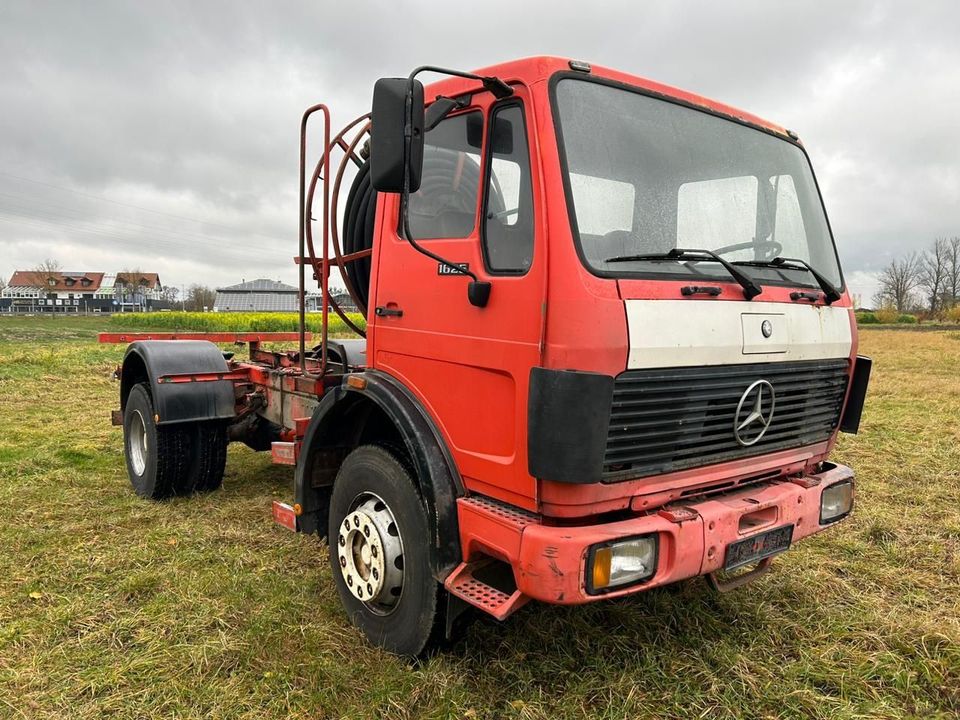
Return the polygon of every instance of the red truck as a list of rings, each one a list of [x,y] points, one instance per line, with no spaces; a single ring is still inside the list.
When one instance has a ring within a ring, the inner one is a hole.
[[[571,605],[618,597],[701,575],[724,591],[767,571],[773,556],[844,519],[853,509],[854,474],[828,459],[839,431],[857,432],[871,365],[857,354],[857,328],[810,160],[795,133],[732,107],[615,70],[559,58],[536,56],[468,73],[429,66],[375,83],[372,110],[332,137],[327,106],[308,108],[301,123],[299,334],[103,335],[103,342],[130,342],[118,375],[127,467],[135,492],[151,500],[219,488],[228,444],[237,440],[295,468],[291,504],[274,503],[273,517],[288,528],[326,538],[334,581],[347,614],[375,645],[415,656],[459,626],[457,619],[471,606],[502,620],[529,600]],[[305,331],[303,300],[309,272],[325,296],[319,345]],[[328,279],[337,269],[367,323],[354,322],[329,293]],[[324,147],[312,172],[306,169],[308,123],[318,113],[323,116]],[[337,313],[361,337],[338,341],[327,334],[328,313]],[[214,343],[249,341],[249,359],[238,360]],[[417,77],[427,73],[445,77],[425,88]],[[263,344],[298,340],[293,350]],[[314,214],[323,236],[314,243]]]

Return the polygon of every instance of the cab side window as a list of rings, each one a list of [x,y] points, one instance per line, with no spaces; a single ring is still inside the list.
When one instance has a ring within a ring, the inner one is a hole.
[[[519,104],[514,103],[495,108],[491,116],[488,144],[489,163],[483,220],[483,243],[484,257],[488,270],[507,274],[521,274],[527,271],[532,263],[534,242],[533,208],[529,156],[523,110]]]
[[[480,181],[480,150],[483,121],[481,112],[474,111],[446,118],[424,136],[423,164],[421,185],[418,191],[409,196],[408,215],[411,232],[415,239],[454,238],[467,238],[475,229]]]

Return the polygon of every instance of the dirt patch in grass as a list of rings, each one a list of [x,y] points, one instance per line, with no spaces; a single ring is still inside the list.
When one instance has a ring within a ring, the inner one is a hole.
[[[120,433],[107,420],[118,390],[109,373],[122,356],[123,346],[97,346],[93,324],[62,332],[54,325],[0,324],[0,717],[54,718],[141,717],[296,718],[357,717],[573,718],[577,717],[844,718],[955,717],[960,710],[960,385],[957,333],[862,332],[861,351],[875,359],[874,376],[860,436],[842,438],[834,457],[858,471],[857,510],[846,524],[796,546],[775,563],[776,571],[746,589],[719,597],[695,580],[628,599],[575,608],[529,605],[505,624],[478,621],[459,643],[415,666],[371,648],[349,624],[337,601],[322,548],[316,539],[291,535],[270,523],[270,500],[290,497],[290,473],[244,448],[231,447],[224,489],[211,495],[155,504],[135,498],[124,474]]]

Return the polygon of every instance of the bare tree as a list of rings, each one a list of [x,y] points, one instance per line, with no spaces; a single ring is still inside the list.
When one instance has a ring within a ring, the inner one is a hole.
[[[948,241],[947,246],[947,268],[944,297],[947,307],[954,307],[960,300],[960,237],[955,236]]]
[[[34,269],[34,271],[44,273],[58,273],[62,267],[59,261],[50,258],[46,258],[43,262],[39,263]]]
[[[941,307],[948,280],[950,246],[946,238],[937,238],[930,249],[924,252],[920,260],[920,267],[917,285],[924,292],[930,313],[935,314]]]
[[[29,275],[31,284],[36,287],[43,287],[47,286],[49,276],[60,274],[61,268],[61,264],[57,261],[47,257],[44,261],[38,264],[30,271]]]
[[[166,285],[161,292],[160,297],[163,301],[174,305],[178,300],[180,291],[178,287],[169,285]]]
[[[205,286],[194,284],[187,289],[185,308],[191,311],[201,311],[212,308],[214,303],[216,294],[214,290]]]
[[[4,290],[7,286],[7,281],[2,277],[0,277],[0,291]]]
[[[138,284],[138,279],[144,274],[138,266],[132,268],[126,268],[117,273],[115,281],[115,296],[120,302],[122,308],[129,305],[134,310],[143,308],[143,301],[140,288]]]
[[[913,301],[913,292],[918,286],[922,264],[918,254],[914,252],[902,258],[895,259],[887,266],[882,271],[879,278],[880,288],[874,299],[874,303],[879,306],[893,306],[899,312],[905,312],[909,310]]]

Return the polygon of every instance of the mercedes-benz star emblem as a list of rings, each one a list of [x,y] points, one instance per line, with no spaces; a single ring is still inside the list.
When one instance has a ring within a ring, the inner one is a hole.
[[[770,320],[763,320],[761,325],[761,329],[762,335],[766,338],[770,338],[773,333],[773,328],[772,324]]]
[[[756,443],[763,437],[770,425],[774,415],[775,393],[772,385],[767,380],[757,380],[748,387],[741,397],[737,407],[734,419],[734,437],[741,446],[750,446]]]

